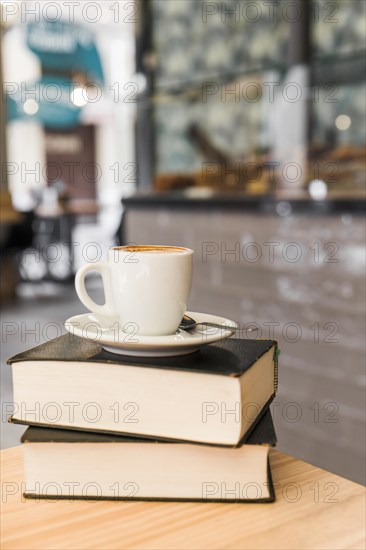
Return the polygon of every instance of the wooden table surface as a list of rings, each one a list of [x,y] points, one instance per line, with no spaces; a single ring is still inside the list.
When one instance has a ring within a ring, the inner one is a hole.
[[[276,490],[277,502],[270,504],[245,504],[134,502],[103,502],[26,500],[22,498],[23,466],[21,447],[1,451],[2,467],[2,495],[1,548],[6,549],[224,549],[365,549],[365,488],[347,480],[275,451],[271,451],[271,465]]]

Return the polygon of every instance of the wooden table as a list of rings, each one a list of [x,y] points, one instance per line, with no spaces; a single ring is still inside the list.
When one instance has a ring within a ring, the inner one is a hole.
[[[365,490],[362,486],[275,451],[271,451],[271,461],[277,501],[271,504],[166,503],[138,502],[33,501],[21,499],[23,476],[22,449],[18,447],[1,452],[2,464],[2,519],[1,548],[8,549],[211,549],[354,549],[365,549]]]

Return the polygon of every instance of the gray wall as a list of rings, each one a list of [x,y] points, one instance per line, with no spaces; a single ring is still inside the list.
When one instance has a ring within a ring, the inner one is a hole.
[[[364,237],[364,218],[349,215],[326,217],[292,216],[288,211],[286,216],[262,216],[244,212],[216,211],[170,211],[164,207],[152,210],[128,210],[125,220],[127,241],[142,244],[170,244],[187,246],[195,249],[195,266],[193,287],[189,307],[193,310],[219,314],[234,319],[244,327],[249,321],[260,324],[262,338],[274,337],[280,344],[279,391],[272,408],[279,441],[278,449],[358,482],[364,482],[365,418],[365,373],[364,366],[365,302],[364,269],[365,256]],[[253,241],[256,245],[244,246]]]

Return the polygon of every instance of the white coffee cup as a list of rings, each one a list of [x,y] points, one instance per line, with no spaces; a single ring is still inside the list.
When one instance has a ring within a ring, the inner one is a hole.
[[[124,246],[111,248],[108,252],[108,261],[88,264],[79,269],[76,275],[75,282],[76,291],[80,300],[86,308],[95,314],[119,323],[122,331],[126,325],[134,327],[134,333],[138,335],[154,336],[174,334],[186,310],[192,281],[193,261],[193,250],[186,248],[167,246]],[[105,305],[99,305],[92,300],[85,289],[85,276],[92,271],[99,271],[102,277],[105,299]]]

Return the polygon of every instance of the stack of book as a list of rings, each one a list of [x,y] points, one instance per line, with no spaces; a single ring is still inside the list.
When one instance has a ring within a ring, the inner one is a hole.
[[[234,502],[275,500],[269,462],[269,448],[277,443],[269,406],[277,390],[277,343],[269,340],[251,340],[229,339],[203,347],[199,352],[186,356],[158,358],[123,357],[103,350],[98,344],[67,334],[11,358],[14,389],[14,412],[9,421],[29,425],[23,436],[25,469],[25,496],[30,498],[107,499],[221,501]]]

